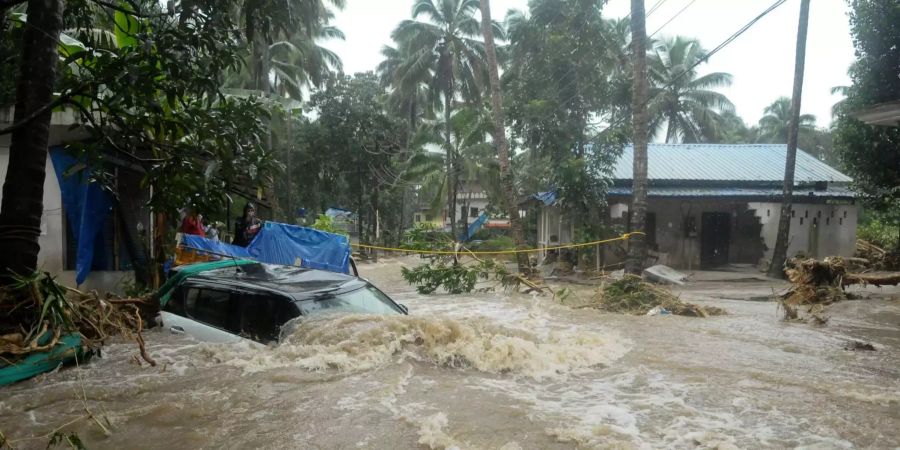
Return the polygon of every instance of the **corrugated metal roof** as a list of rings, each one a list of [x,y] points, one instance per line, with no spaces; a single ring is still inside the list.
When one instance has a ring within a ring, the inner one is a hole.
[[[655,180],[755,181],[783,181],[784,171],[787,145],[783,144],[648,144],[648,180]],[[852,179],[798,148],[796,162],[795,181],[799,183],[825,181],[829,182],[850,183]],[[628,180],[632,179],[633,158],[633,146],[627,145],[614,167],[613,179]]]
[[[783,193],[782,189],[766,188],[732,188],[728,187],[718,188],[692,188],[670,187],[649,187],[648,192],[648,197],[749,197],[772,198],[780,199]],[[804,197],[825,198],[854,198],[855,194],[847,188],[830,186],[827,190],[819,191],[808,189],[795,188],[793,195],[794,201],[801,202]],[[632,196],[631,187],[610,187],[607,191],[609,195]]]

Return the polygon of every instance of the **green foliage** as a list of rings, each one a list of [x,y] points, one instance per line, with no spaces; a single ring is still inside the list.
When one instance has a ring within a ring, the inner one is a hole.
[[[840,153],[844,168],[854,179],[854,184],[868,206],[889,215],[888,221],[900,222],[900,164],[900,127],[878,127],[866,125],[849,116],[849,112],[865,109],[879,103],[900,99],[900,39],[900,9],[895,2],[874,0],[851,0],[849,15],[852,35],[857,58],[850,70],[852,85],[846,88],[847,99],[836,108],[838,113],[834,131],[835,147]]]
[[[316,120],[295,117],[294,141],[296,150],[292,153],[292,167],[289,175],[294,182],[295,202],[313,211],[324,211],[329,205],[354,209],[357,213],[365,234],[374,235],[375,213],[378,209],[383,231],[398,229],[403,216],[401,212],[404,206],[402,198],[407,192],[407,186],[397,183],[398,168],[407,151],[405,123],[385,113],[381,103],[383,91],[373,73],[362,73],[352,76],[341,75],[327,78],[321,90],[314,92],[310,100],[309,108],[316,116]],[[280,191],[285,189],[284,180],[279,180]],[[362,241],[370,241],[366,236],[361,236]],[[393,207],[382,209],[386,205]]]
[[[401,243],[401,248],[415,250],[426,250],[453,251],[454,240],[450,234],[437,229],[434,224],[427,222],[416,223],[414,227],[405,231]]]
[[[791,99],[787,97],[781,97],[764,109],[765,115],[759,120],[759,130],[758,141],[770,143],[786,143],[787,141],[791,114]],[[815,131],[815,124],[816,120],[815,116],[808,114],[801,114],[799,118],[799,135],[810,134]]]
[[[503,284],[508,284],[509,273],[506,269],[504,264],[491,260],[482,260],[470,265],[458,264],[443,260],[438,260],[428,264],[421,265],[413,269],[402,267],[402,276],[410,284],[417,285],[417,291],[421,294],[430,294],[441,288],[448,293],[453,294],[471,293],[479,281],[493,281]],[[492,286],[479,291],[493,290]]]
[[[516,244],[512,237],[506,236],[499,236],[487,240],[472,248],[478,251],[495,251],[512,250],[516,248]]]
[[[648,104],[649,126],[652,135],[666,126],[665,142],[702,142],[715,140],[721,118],[720,114],[734,111],[734,106],[726,96],[712,89],[730,86],[733,78],[729,73],[716,72],[698,76],[696,68],[684,73],[685,69],[704,59],[707,53],[696,39],[677,37],[672,39],[658,41],[653,47],[648,58],[648,72],[651,82],[649,94],[652,101]]]
[[[900,239],[900,223],[896,222],[887,222],[883,216],[879,215],[871,218],[866,222],[861,222],[857,229],[857,237],[870,242],[884,249],[889,249],[900,248],[900,242],[897,241]]]
[[[333,218],[324,214],[319,214],[317,217],[315,222],[312,226],[312,228],[322,231],[345,236],[349,237],[347,233],[343,230],[336,226]]]

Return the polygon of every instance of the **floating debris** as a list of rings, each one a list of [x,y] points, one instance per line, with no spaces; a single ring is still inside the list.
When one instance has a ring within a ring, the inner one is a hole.
[[[660,312],[664,310],[671,314],[687,316],[704,317],[727,314],[725,310],[717,307],[705,307],[683,302],[670,291],[662,287],[651,284],[634,275],[624,275],[622,279],[602,284],[595,293],[590,304],[584,306],[600,309],[605,311],[638,315],[646,315],[652,311]]]

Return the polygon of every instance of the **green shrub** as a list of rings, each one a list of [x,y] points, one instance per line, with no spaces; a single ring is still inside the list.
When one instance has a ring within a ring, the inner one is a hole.
[[[312,228],[323,231],[344,236],[349,237],[348,233],[338,227],[335,223],[332,217],[323,214],[319,214],[315,222],[312,226]]]
[[[880,219],[874,218],[867,223],[859,225],[857,229],[857,238],[865,240],[877,246],[887,250],[897,248],[898,244],[898,233],[900,233],[900,226],[896,225],[891,225]]]

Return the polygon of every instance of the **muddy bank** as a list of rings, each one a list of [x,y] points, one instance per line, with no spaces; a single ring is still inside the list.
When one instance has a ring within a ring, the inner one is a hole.
[[[102,360],[0,390],[0,429],[19,448],[44,448],[47,440],[39,437],[83,414],[82,388],[90,409],[109,418],[113,433],[108,437],[85,420],[72,425],[91,448],[531,448],[786,447],[894,447],[900,445],[900,302],[897,291],[871,290],[872,299],[835,303],[828,327],[781,323],[775,303],[746,300],[770,294],[781,286],[767,281],[691,283],[675,290],[683,300],[727,309],[730,315],[705,319],[667,316],[639,317],[567,308],[544,298],[508,293],[421,296],[400,280],[398,260],[360,266],[362,273],[411,309],[411,317],[382,319],[358,317],[333,318],[301,325],[283,346],[259,351],[246,346],[213,346],[159,332],[147,333],[148,350],[159,362],[156,368],[139,367],[130,360],[135,348],[127,342],[108,345]],[[875,352],[847,351],[844,344],[855,339],[874,343]]]

